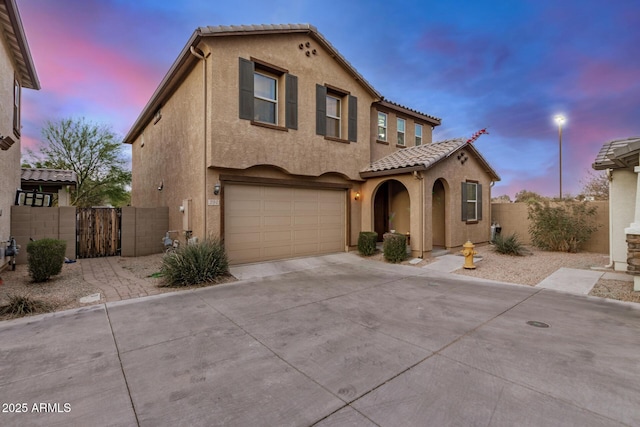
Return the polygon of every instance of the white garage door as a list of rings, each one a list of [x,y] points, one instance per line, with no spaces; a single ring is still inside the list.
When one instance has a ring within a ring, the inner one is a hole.
[[[236,264],[344,251],[345,247],[346,219],[345,190],[333,190],[281,187],[248,185],[226,185],[224,191],[224,220],[225,246],[231,263]]]

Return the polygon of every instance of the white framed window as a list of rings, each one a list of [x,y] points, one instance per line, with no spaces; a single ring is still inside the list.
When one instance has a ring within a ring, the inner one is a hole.
[[[423,128],[421,124],[415,124],[415,145],[417,146],[422,145],[422,134]]]
[[[13,116],[13,126],[14,134],[19,137],[21,130],[21,120],[20,116],[21,110],[21,87],[19,81],[16,79],[14,79],[14,93]]]
[[[405,129],[406,123],[405,119],[399,118],[397,118],[397,144],[403,146],[405,146]]]
[[[388,120],[387,114],[382,112],[378,112],[378,130],[377,139],[381,141],[387,141],[387,118]]]
[[[327,119],[326,126],[326,136],[337,138],[341,138],[341,129],[342,125],[341,120],[342,113],[341,108],[341,99],[335,96],[327,95],[326,98],[326,115]]]
[[[462,204],[461,208],[462,212],[462,220],[468,222],[476,222],[482,220],[482,185],[476,182],[470,181],[462,182]]]
[[[277,79],[262,73],[254,72],[254,120],[276,125],[278,122],[277,112],[278,112],[278,95]]]

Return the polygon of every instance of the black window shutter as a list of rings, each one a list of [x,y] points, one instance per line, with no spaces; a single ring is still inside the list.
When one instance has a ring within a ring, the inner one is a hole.
[[[286,74],[285,88],[286,92],[286,116],[285,127],[292,129],[298,129],[298,116],[297,107],[298,89],[298,85],[297,76]]]
[[[326,98],[327,92],[326,87],[316,84],[316,134],[321,135],[326,135]]]
[[[357,97],[349,95],[348,100],[348,140],[352,142],[357,142]]]
[[[481,184],[477,184],[477,219],[478,221],[482,220],[482,186]]]
[[[254,110],[254,62],[239,57],[239,119],[253,120]]]
[[[461,220],[463,221],[467,221],[467,206],[466,208],[467,200],[467,187],[466,182],[462,182],[461,185]]]

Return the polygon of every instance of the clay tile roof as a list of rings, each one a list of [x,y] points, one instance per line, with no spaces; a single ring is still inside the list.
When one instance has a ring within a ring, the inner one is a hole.
[[[37,168],[25,169],[23,168],[21,172],[21,182],[38,183],[72,184],[77,184],[77,177],[75,172],[70,170],[46,169]]]
[[[441,124],[442,119],[434,116],[432,116],[399,104],[385,99],[386,100],[379,101],[377,104],[409,115],[415,118],[418,118],[429,122],[436,126]]]
[[[596,157],[595,161],[592,165],[593,169],[600,170],[622,168],[638,165],[638,150],[640,147],[640,137],[630,137],[632,138],[621,139],[610,141],[604,144]]]
[[[422,170],[426,170],[442,160],[450,156],[459,149],[463,147],[473,152],[475,156],[485,167],[486,172],[491,175],[494,181],[500,180],[498,175],[477,150],[473,144],[467,144],[467,138],[457,138],[439,142],[401,149],[390,154],[372,163],[360,173],[362,177],[372,176],[373,174],[388,171],[392,173],[401,169],[414,168]]]

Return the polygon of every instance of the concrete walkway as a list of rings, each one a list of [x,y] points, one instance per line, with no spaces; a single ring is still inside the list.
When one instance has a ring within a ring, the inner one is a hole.
[[[255,277],[230,284],[109,303],[0,323],[0,402],[20,404],[21,411],[0,412],[0,425],[172,426],[176,425],[279,426],[409,426],[550,426],[640,426],[640,380],[638,344],[640,305],[574,295],[543,288],[504,285],[426,269],[369,261],[349,253],[315,259],[262,264],[265,274],[259,277],[260,265],[234,267],[233,273]],[[95,269],[94,280],[107,280]]]

